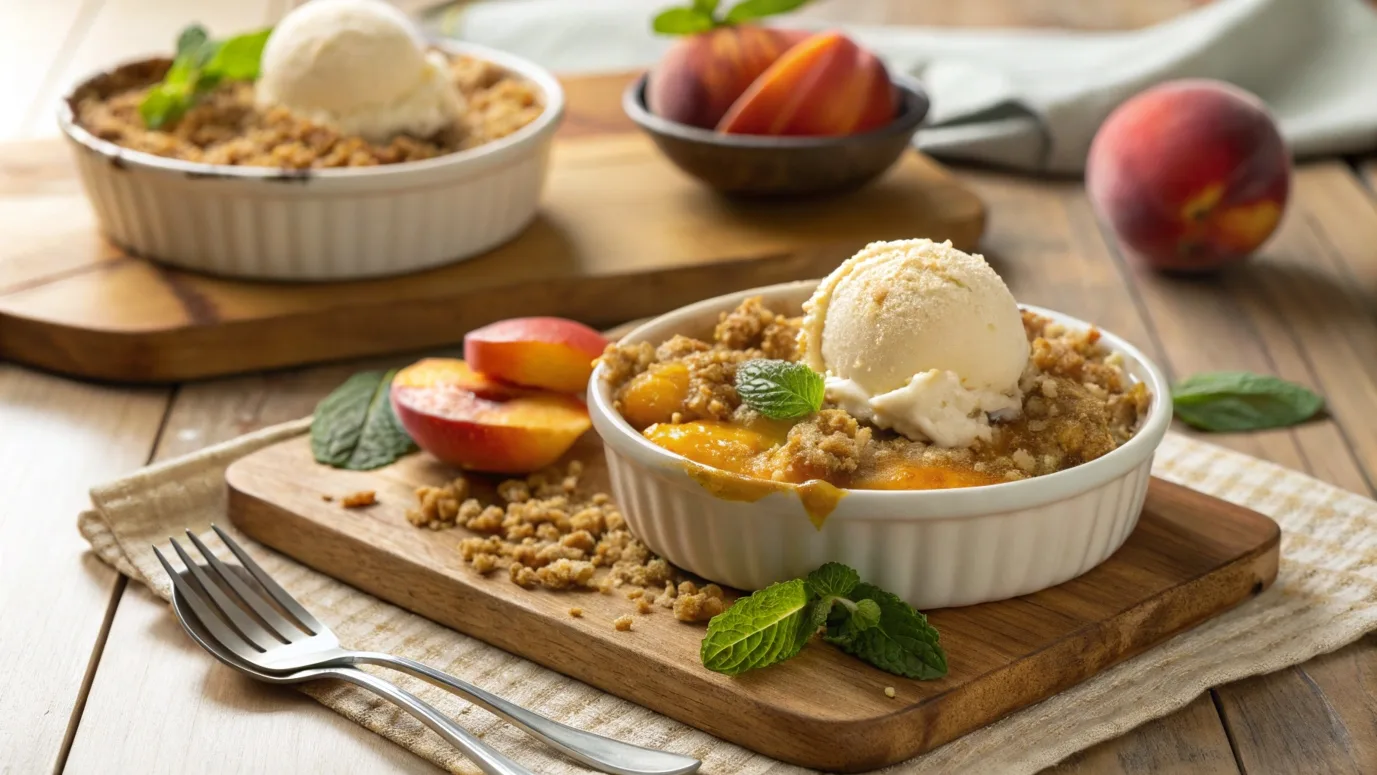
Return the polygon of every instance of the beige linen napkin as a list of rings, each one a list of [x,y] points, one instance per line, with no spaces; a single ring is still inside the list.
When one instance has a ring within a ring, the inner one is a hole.
[[[1183,707],[1208,687],[1297,664],[1356,640],[1377,625],[1377,503],[1283,468],[1180,436],[1169,435],[1158,454],[1155,474],[1271,515],[1283,527],[1282,561],[1276,585],[1259,597],[1067,691],[922,756],[890,768],[888,772],[1032,773],[1104,740]],[[268,571],[352,647],[395,653],[418,659],[560,721],[616,738],[700,757],[706,773],[778,774],[806,772],[725,742],[387,604],[245,540]],[[80,514],[79,529],[102,559],[167,599],[171,585],[148,546],[186,528],[203,532],[212,520],[226,525],[224,471],[233,460],[264,446],[306,431],[305,420],[278,426],[140,471],[92,491],[93,509]],[[406,714],[360,689],[319,681],[301,688],[321,703],[435,763],[456,772],[477,772],[452,749]],[[443,691],[397,674],[389,675],[538,773],[585,772],[498,720]],[[210,546],[223,549],[210,533]]]

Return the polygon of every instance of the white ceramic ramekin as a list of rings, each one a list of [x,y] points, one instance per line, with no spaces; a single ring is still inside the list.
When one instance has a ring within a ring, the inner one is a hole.
[[[1078,576],[1105,560],[1124,543],[1138,521],[1149,480],[1152,457],[1170,422],[1169,389],[1163,373],[1127,342],[1105,331],[1102,342],[1124,356],[1124,370],[1152,390],[1152,404],[1139,432],[1121,447],[1089,463],[1043,477],[983,487],[928,491],[847,491],[819,530],[812,525],[795,491],[778,491],[752,502],[718,498],[692,478],[687,460],[647,441],[614,411],[601,367],[594,372],[588,392],[591,421],[604,442],[614,496],[637,537],[674,564],[712,581],[747,590],[803,575],[827,561],[841,561],[857,569],[863,579],[895,593],[920,609],[959,606],[1004,599],[1041,590]],[[818,281],[804,281],[734,293],[681,308],[634,329],[623,341],[658,343],[677,333],[707,338],[721,311],[732,309],[748,296],[759,295],[776,310],[797,310]],[[1026,307],[1076,329],[1089,328],[1086,323],[1052,311]]]
[[[444,45],[444,51],[491,61],[535,83],[546,105],[538,119],[509,136],[472,149],[428,160],[364,168],[293,170],[191,163],[126,149],[94,136],[75,123],[72,99],[101,74],[78,86],[59,111],[59,123],[72,146],[80,176],[104,232],[112,241],[136,254],[188,269],[229,276],[285,280],[338,280],[401,274],[449,263],[485,252],[515,237],[534,219],[546,175],[552,138],[564,113],[564,95],[558,81],[546,71],[524,59],[476,45],[455,43]]]

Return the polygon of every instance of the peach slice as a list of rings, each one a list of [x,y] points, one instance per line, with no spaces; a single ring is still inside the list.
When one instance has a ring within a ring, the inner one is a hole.
[[[575,321],[551,317],[532,317],[505,320],[471,331],[464,339],[464,356],[474,370],[491,377],[520,385],[566,393],[578,393],[585,389],[593,368],[593,361],[601,355],[608,341],[595,330]]]
[[[529,473],[555,463],[591,426],[585,404],[574,396],[515,388],[483,378],[458,359],[427,359],[397,373],[391,389],[391,401],[400,423],[422,449],[444,462],[471,470],[513,474]]]
[[[808,36],[806,32],[748,25],[734,25],[682,38],[671,47],[649,74],[646,89],[646,104],[653,113],[680,123],[710,129],[718,123],[730,107],[781,54]]]
[[[813,35],[786,51],[738,98],[716,127],[718,131],[733,134],[819,136],[841,136],[869,131],[888,124],[896,114],[897,96],[885,67],[877,57],[861,48],[840,32],[832,31]]]

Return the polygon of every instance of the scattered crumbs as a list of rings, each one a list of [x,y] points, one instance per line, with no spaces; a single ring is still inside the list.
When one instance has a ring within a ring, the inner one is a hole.
[[[692,581],[682,581],[671,605],[676,619],[687,622],[699,622],[706,621],[726,610],[723,590],[716,584],[707,584],[700,590]]]
[[[639,587],[631,590],[626,593],[626,597],[631,600],[635,600],[643,597],[644,593],[644,589]]]
[[[651,601],[644,597],[641,597],[636,600],[638,613],[644,615],[653,612],[654,606]]]
[[[331,495],[327,494],[322,494],[321,497],[322,501],[327,502],[333,502],[335,498]]]
[[[896,692],[895,688],[891,686],[884,687],[884,692],[885,696],[892,699],[896,697]]]
[[[613,627],[618,631],[628,631],[632,630],[633,618],[630,614],[620,616],[613,620]]]
[[[582,608],[577,606],[569,608],[568,612],[571,617],[577,618],[581,618],[584,612]]]
[[[340,501],[341,506],[348,509],[365,507],[377,504],[376,491],[368,490],[348,494],[342,497]]]

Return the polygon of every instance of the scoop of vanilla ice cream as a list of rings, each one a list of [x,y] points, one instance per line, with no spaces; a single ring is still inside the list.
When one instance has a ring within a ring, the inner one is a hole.
[[[448,78],[446,58],[438,52],[427,53],[421,35],[402,12],[381,0],[312,0],[285,16],[272,32],[263,51],[255,98],[261,107],[281,105],[305,117],[374,142],[382,142],[401,132],[424,138],[452,124],[462,108],[461,96]]]
[[[984,259],[929,240],[872,243],[830,273],[805,305],[801,344],[806,364],[825,375],[828,398],[852,415],[913,438],[946,447],[959,447],[990,438],[990,416],[1015,416],[1022,406],[1018,382],[1027,364],[1030,351],[1018,306],[1004,283]]]

